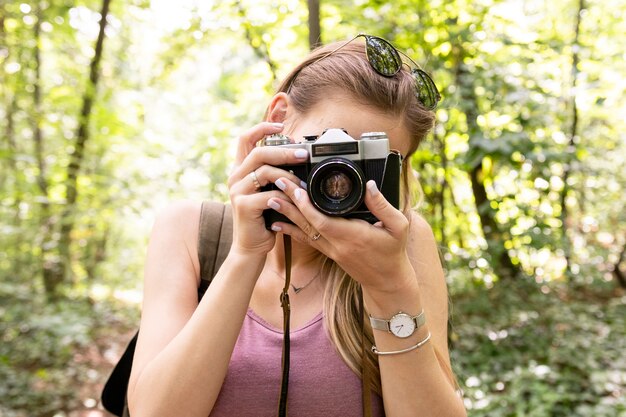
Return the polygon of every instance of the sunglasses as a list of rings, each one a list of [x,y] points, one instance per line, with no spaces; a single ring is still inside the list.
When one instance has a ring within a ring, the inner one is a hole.
[[[411,73],[415,81],[416,95],[420,103],[430,110],[434,110],[441,98],[441,97],[433,80],[426,72],[421,69],[419,65],[408,56],[397,49],[388,41],[380,37],[363,34],[359,34],[339,47],[331,51],[314,61],[311,65],[335,53],[358,38],[363,37],[365,40],[366,52],[366,56],[372,68],[379,74],[386,77],[391,77],[397,74],[401,69],[404,63],[400,55],[401,54],[413,64],[411,68]]]

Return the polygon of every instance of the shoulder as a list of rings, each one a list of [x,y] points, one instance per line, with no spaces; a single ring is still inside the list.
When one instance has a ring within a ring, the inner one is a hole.
[[[411,209],[409,213],[409,223],[412,236],[414,233],[423,238],[432,238],[434,241],[434,236],[432,228],[425,218],[418,213],[415,209]]]
[[[197,255],[197,246],[198,234],[202,203],[201,201],[183,200],[172,202],[158,211],[151,233],[149,246],[158,252],[186,254],[189,260],[193,265],[194,272],[199,273],[199,263]]]
[[[442,265],[439,249],[432,228],[426,220],[412,209],[409,219],[409,230],[408,253],[419,283],[425,310],[431,324],[430,328],[439,351],[443,353],[446,359],[448,354],[447,347],[448,294],[446,281]]]
[[[178,200],[170,203],[166,206],[158,211],[155,223],[155,227],[181,227],[190,226],[191,223],[197,223],[200,217],[202,202],[200,201],[186,200]]]
[[[433,268],[442,270],[440,255],[437,241],[436,240],[432,228],[425,218],[418,214],[415,210],[411,210],[409,216],[409,238],[408,245],[410,253],[414,258],[413,261],[419,264],[425,264]]]

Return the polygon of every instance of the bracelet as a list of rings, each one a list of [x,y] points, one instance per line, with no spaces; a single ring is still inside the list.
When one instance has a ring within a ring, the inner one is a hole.
[[[405,349],[394,351],[390,351],[382,352],[384,351],[379,351],[375,345],[372,346],[372,351],[377,355],[383,356],[386,355],[391,355],[400,354],[412,351],[421,347],[427,343],[430,339],[431,337],[431,333],[429,332],[427,336],[422,340],[420,341],[415,345]]]

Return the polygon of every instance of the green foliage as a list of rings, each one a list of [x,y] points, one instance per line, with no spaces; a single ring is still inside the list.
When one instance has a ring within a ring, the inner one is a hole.
[[[95,303],[90,299],[77,298],[54,304],[46,303],[34,288],[2,282],[0,286],[0,315],[4,318],[0,322],[0,381],[0,415],[11,417],[67,415],[70,411],[81,408],[86,398],[93,398],[97,393],[92,391],[101,383],[102,375],[107,372],[110,364],[98,358],[111,346],[111,334],[123,333],[127,323],[138,323],[137,311],[131,312],[110,300]]]
[[[421,208],[440,241],[455,304],[454,357],[473,415],[532,416],[624,416],[624,296],[597,298],[594,293],[611,294],[616,286],[617,271],[625,271],[626,223],[626,144],[623,23],[626,16],[624,0],[587,1],[559,0],[555,2],[379,0],[321,0],[322,41],[330,42],[365,32],[388,38],[432,75],[444,98],[437,112],[437,127],[411,160],[425,195]],[[0,2],[0,327],[0,415],[61,415],[81,407],[92,408],[108,364],[95,365],[80,355],[108,350],[106,328],[134,328],[137,304],[121,302],[139,290],[147,237],[156,212],[175,198],[228,200],[227,181],[238,135],[263,119],[265,108],[277,83],[307,51],[307,9],[304,1],[148,2],[144,0],[112,2],[85,154],[78,177],[78,200],[67,208],[66,183],[97,33],[100,0],[42,2]],[[60,285],[61,300],[47,304],[46,275],[68,253],[71,269]],[[502,282],[498,265],[504,252],[526,276],[518,282]],[[74,226],[68,245],[59,240],[62,215],[68,209]],[[484,187],[487,201],[477,204],[475,186]],[[484,218],[489,216],[499,231],[485,231]],[[581,17],[580,33],[575,43],[576,15]],[[543,294],[525,283],[534,282],[550,294]],[[90,387],[89,394],[75,388],[78,383]],[[475,184],[470,181],[471,172],[478,172]]]
[[[600,416],[613,417],[626,415],[626,399],[623,394],[626,387],[626,359],[623,354],[626,348],[626,297],[612,298],[610,294],[597,294],[587,291],[581,294],[562,288],[499,285],[490,290],[480,289],[457,295],[453,304],[453,330],[450,335],[453,342],[452,357],[471,415],[548,417],[571,416]]]

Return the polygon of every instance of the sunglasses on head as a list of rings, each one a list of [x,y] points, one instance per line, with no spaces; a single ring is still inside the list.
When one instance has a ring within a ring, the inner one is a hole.
[[[385,39],[375,36],[363,34],[359,34],[334,50],[329,52],[313,62],[313,64],[331,55],[360,37],[365,38],[366,56],[372,68],[379,74],[386,77],[391,77],[397,74],[401,69],[404,63],[400,55],[401,54],[409,60],[413,65],[411,69],[411,73],[415,81],[416,96],[420,102],[427,108],[432,110],[436,108],[441,98],[436,86],[431,77],[424,71],[407,55],[401,52]]]

